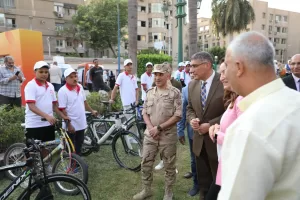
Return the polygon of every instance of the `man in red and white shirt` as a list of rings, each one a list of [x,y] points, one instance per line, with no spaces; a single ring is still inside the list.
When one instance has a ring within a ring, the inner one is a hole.
[[[145,101],[146,97],[146,91],[151,88],[154,80],[154,75],[152,73],[153,68],[153,64],[150,62],[149,61],[146,65],[146,71],[145,73],[141,75],[141,84],[142,96],[142,100]]]
[[[62,113],[58,108],[57,103],[54,87],[52,84],[46,81],[49,75],[49,66],[46,62],[42,61],[38,61],[34,66],[35,78],[27,83],[24,90],[25,92],[25,97],[26,105],[25,116],[26,138],[29,139],[30,138],[40,140],[44,142],[46,141],[50,141],[55,139],[55,130],[54,125],[56,121],[55,117],[53,115],[53,110],[63,118],[63,119],[68,120],[69,118]],[[42,119],[46,119],[46,121],[42,121]]]
[[[185,67],[184,71],[181,72],[181,77],[180,79],[183,84],[184,82],[184,86],[189,85],[187,84],[191,81],[190,70],[190,66],[191,68],[190,63],[191,62],[187,61],[185,63]]]
[[[131,108],[131,104],[133,103],[138,104],[139,102],[139,94],[136,76],[132,75],[132,61],[131,59],[127,59],[124,61],[124,65],[125,71],[119,74],[117,78],[115,86],[112,92],[110,102],[113,103],[115,99],[117,90],[120,88],[121,99],[124,110],[127,110]]]
[[[65,81],[66,79],[66,84],[59,90],[58,95],[59,108],[64,114],[70,118],[70,123],[68,123],[67,132],[72,141],[75,146],[75,150],[78,155],[82,154],[81,153],[81,149],[84,139],[84,131],[87,126],[85,111],[86,110],[90,111],[93,115],[97,116],[97,111],[93,110],[86,101],[85,92],[82,85],[78,84],[78,76],[76,71],[72,68],[68,68],[64,73]]]

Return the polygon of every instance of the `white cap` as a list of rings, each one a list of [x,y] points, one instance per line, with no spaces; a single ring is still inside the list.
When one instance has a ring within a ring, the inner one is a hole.
[[[39,61],[37,62],[36,62],[34,66],[34,70],[39,69],[43,67],[47,67],[49,69],[50,68],[47,62],[43,61]]]
[[[186,65],[190,65],[190,61],[186,61],[185,64]]]
[[[124,66],[128,65],[129,63],[133,63],[131,59],[126,59],[124,62]]]
[[[178,65],[178,67],[184,66],[186,65],[182,62],[181,61]]]
[[[148,64],[147,62],[145,66],[148,67],[146,66],[151,65],[153,68],[153,64],[150,62],[148,62]]]
[[[64,76],[65,78],[69,76],[70,74],[75,72],[76,73],[77,73],[74,69],[70,67],[71,68],[67,68],[64,72]]]

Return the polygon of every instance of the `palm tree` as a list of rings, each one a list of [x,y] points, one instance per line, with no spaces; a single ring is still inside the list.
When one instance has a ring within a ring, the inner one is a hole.
[[[255,21],[255,14],[253,8],[248,0],[213,0],[212,3],[212,21],[214,25],[215,31],[218,35],[220,33],[224,36],[230,34],[230,40],[232,40],[234,31],[235,32],[239,32],[247,29],[247,25]]]
[[[199,0],[188,0],[189,18],[189,46],[188,44],[189,50],[189,56],[190,58],[193,54],[197,53],[197,42],[198,36],[197,19],[197,4]]]
[[[132,59],[133,63],[133,73],[136,74],[137,74],[137,9],[138,3],[137,5],[137,0],[128,0],[128,54],[130,59]]]

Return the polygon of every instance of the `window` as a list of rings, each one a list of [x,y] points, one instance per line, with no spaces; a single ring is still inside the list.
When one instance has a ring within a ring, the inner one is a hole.
[[[286,22],[288,21],[288,17],[287,16],[283,16],[283,21]]]
[[[65,29],[64,28],[64,24],[62,23],[55,23],[55,26],[57,31]]]
[[[285,27],[282,28],[282,33],[287,33],[287,28]]]
[[[67,46],[68,47],[72,47],[73,46],[72,41],[68,41],[66,42]]]
[[[153,42],[153,39],[152,32],[149,32],[148,35],[148,42]]]
[[[275,51],[277,56],[278,54],[279,56],[280,52],[277,48]]]
[[[63,6],[65,6],[61,3],[54,3],[54,11],[58,13],[64,13],[64,9]]]
[[[286,39],[282,39],[281,44],[286,44]]]
[[[146,21],[138,21],[138,26],[141,27],[146,27]]]
[[[56,46],[59,47],[64,47],[64,40],[60,39],[57,39],[56,42]]]
[[[74,9],[65,9],[66,13],[66,14],[70,16],[71,15],[75,15],[76,14],[76,10]]]
[[[277,22],[281,21],[281,16],[280,15],[276,15],[275,18],[276,23]]]
[[[280,27],[276,27],[276,30],[279,34],[281,32],[281,28]]]
[[[162,41],[162,37],[163,39],[162,33],[153,33],[153,38],[155,43],[156,42]]]
[[[5,26],[5,15],[0,13],[0,27],[3,26]]]
[[[278,38],[274,38],[274,42],[276,43],[280,43],[280,39]]]
[[[204,31],[204,27],[200,27],[199,31],[200,29],[200,32]]]
[[[269,27],[269,31],[272,31],[272,26],[270,25]]]
[[[199,36],[199,40],[203,39],[202,38],[202,36]]]
[[[264,18],[266,18],[266,13],[264,11],[262,14],[263,19]]]
[[[265,30],[265,26],[266,25],[262,24],[262,30]]]
[[[138,12],[146,12],[146,7],[144,6],[138,6]]]
[[[269,19],[272,20],[273,20],[273,14],[270,14]]]
[[[204,28],[206,32],[207,31],[209,30],[209,26],[205,26]]]
[[[164,19],[160,18],[152,18],[152,27],[160,27],[164,28]]]
[[[6,26],[9,27],[16,27],[15,20],[16,19],[11,19],[7,18],[6,21]]]
[[[1,0],[0,3],[0,7],[9,8],[15,8],[15,1],[13,0]]]
[[[162,13],[162,8],[163,4],[161,3],[152,3],[151,6],[151,13]]]
[[[208,48],[207,49],[210,47],[208,46],[210,45],[206,44],[205,43],[204,48]]]
[[[144,35],[138,35],[137,38],[138,41],[146,41],[146,36]]]

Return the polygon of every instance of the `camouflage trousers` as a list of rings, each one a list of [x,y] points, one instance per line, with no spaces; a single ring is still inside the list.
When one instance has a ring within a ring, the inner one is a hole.
[[[143,147],[143,154],[141,167],[142,175],[142,181],[144,186],[151,186],[151,185],[153,181],[153,167],[157,154],[160,153],[162,157],[163,163],[164,161],[165,177],[165,186],[173,186],[176,180],[176,143],[174,144],[164,144],[154,143],[150,141],[148,141],[145,137]]]

